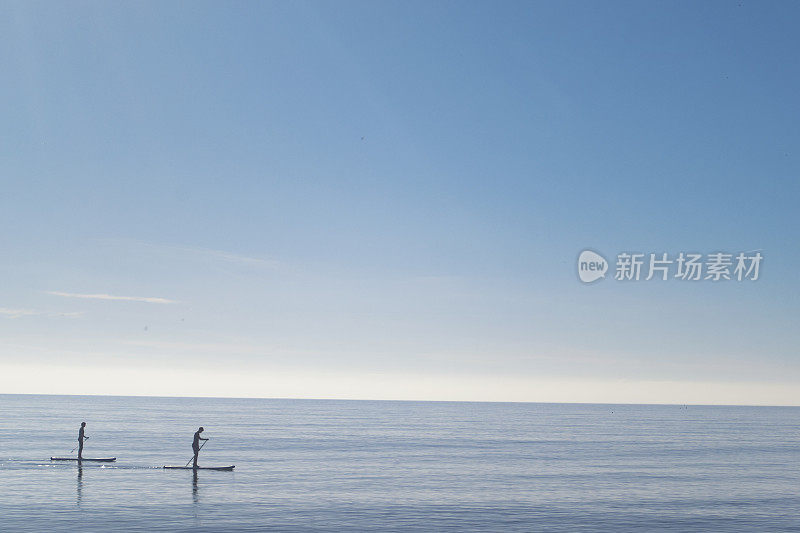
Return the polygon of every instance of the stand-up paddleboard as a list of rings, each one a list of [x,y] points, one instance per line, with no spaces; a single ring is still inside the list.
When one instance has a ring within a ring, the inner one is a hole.
[[[227,471],[234,471],[235,465],[230,466],[208,467],[199,467],[195,468],[191,466],[163,466],[164,469],[194,470],[204,470]]]
[[[50,460],[53,461],[67,461],[98,462],[112,462],[116,461],[116,457],[106,458],[85,458],[79,459],[75,457],[51,457]]]

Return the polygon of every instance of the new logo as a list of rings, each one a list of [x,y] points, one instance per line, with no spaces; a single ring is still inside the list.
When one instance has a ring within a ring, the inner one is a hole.
[[[585,283],[590,283],[604,277],[608,269],[608,262],[600,255],[590,250],[585,250],[580,253],[578,260],[578,275],[581,281]]]

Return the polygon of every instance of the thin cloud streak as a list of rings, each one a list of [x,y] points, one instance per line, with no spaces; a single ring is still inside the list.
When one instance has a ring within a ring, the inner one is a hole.
[[[20,309],[0,308],[0,317],[15,319],[23,317],[37,316],[50,317],[78,318],[84,315],[84,312],[45,312],[28,309]]]
[[[158,297],[121,296],[106,294],[91,294],[73,293],[57,291],[45,291],[49,294],[64,297],[84,299],[104,300],[123,301],[132,301],[150,303],[169,304],[178,303],[174,300]]]
[[[0,315],[4,316],[8,318],[19,318],[25,316],[33,316],[42,314],[36,311],[27,309],[18,309],[0,308]]]
[[[115,239],[96,239],[99,242],[117,246],[122,245],[129,245],[161,252],[174,252],[202,257],[208,259],[214,259],[226,262],[270,268],[277,268],[280,264],[278,260],[260,258],[238,254],[226,251],[207,248],[183,245],[159,244],[135,240]]]

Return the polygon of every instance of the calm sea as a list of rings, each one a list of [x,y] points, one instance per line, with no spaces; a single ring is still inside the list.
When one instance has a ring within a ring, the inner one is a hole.
[[[0,396],[0,531],[365,531],[800,531],[800,408],[405,402],[41,396]],[[200,424],[210,439],[201,453],[201,465],[237,465],[234,472],[162,470],[163,464],[184,464],[190,459],[192,434]],[[85,456],[117,456],[115,464],[51,464],[50,455],[69,455],[81,420],[87,421]]]

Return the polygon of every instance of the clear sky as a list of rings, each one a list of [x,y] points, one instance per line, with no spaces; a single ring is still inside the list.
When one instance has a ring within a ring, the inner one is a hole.
[[[744,2],[74,2],[2,2],[0,33],[0,392],[547,401],[800,404],[799,329],[800,73],[799,4]],[[613,261],[617,252],[761,251],[765,259],[756,282],[617,282],[611,276],[586,286],[576,276],[576,257],[588,247]]]

